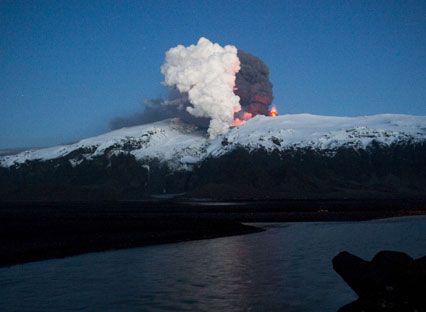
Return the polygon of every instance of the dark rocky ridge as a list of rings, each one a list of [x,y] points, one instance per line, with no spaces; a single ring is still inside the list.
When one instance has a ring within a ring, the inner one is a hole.
[[[108,199],[115,200],[148,198],[154,194],[173,193],[185,193],[185,197],[211,198],[219,200],[234,199],[305,198],[424,198],[426,194],[426,143],[406,141],[387,145],[371,143],[365,150],[344,146],[332,151],[301,148],[269,152],[261,149],[250,151],[240,147],[218,158],[209,157],[195,166],[192,171],[176,170],[171,169],[159,159],[138,161],[131,155],[127,153],[97,156],[90,160],[81,158],[81,163],[73,167],[69,161],[88,151],[77,150],[63,157],[46,161],[28,161],[24,164],[7,168],[0,168],[0,197],[4,200],[85,200]]]

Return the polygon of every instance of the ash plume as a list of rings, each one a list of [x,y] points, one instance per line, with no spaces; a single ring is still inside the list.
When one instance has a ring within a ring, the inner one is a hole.
[[[269,79],[269,70],[266,64],[256,57],[242,50],[238,50],[238,54],[237,54],[241,64],[241,68],[236,77],[236,88],[235,92],[240,98],[240,104],[242,108],[240,113],[248,112],[254,116],[259,114],[264,115],[268,115],[268,106],[273,102],[272,85]]]
[[[169,87],[169,94],[167,99],[145,100],[145,111],[130,116],[116,118],[109,123],[112,129],[149,123],[170,118],[178,117],[184,121],[206,129],[211,137],[227,132],[230,125],[237,125],[259,114],[264,115],[269,115],[269,106],[273,101],[272,84],[269,80],[269,68],[260,59],[248,53],[231,46],[222,47],[202,37],[196,45],[185,47],[180,45],[169,50],[166,54],[166,61],[161,69],[165,77],[164,84]]]

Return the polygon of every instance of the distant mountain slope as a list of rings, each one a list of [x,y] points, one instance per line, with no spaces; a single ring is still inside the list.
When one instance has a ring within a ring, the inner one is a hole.
[[[300,114],[275,117],[257,116],[241,126],[233,128],[226,134],[210,140],[204,131],[175,119],[117,130],[72,144],[28,151],[0,157],[0,194],[4,198],[115,198],[141,198],[160,193],[186,193],[190,196],[220,198],[304,197],[329,196],[343,197],[374,196],[423,196],[426,192],[426,117],[390,114],[359,117],[335,117]]]
[[[94,137],[82,140],[74,144],[27,151],[14,155],[0,157],[0,166],[5,167],[22,164],[28,161],[41,160],[51,160],[56,158],[67,157],[72,165],[78,165],[84,159],[89,159],[101,155],[111,155],[119,153],[129,153],[139,160],[155,158],[174,167],[189,169],[190,165],[201,161],[210,156],[220,156],[238,147],[243,147],[249,150],[263,149],[270,150],[284,150],[307,147],[323,150],[331,150],[344,146],[350,146],[356,148],[366,148],[372,141],[387,145],[401,141],[421,141],[426,139],[426,117],[387,114],[381,115],[357,117],[337,117],[300,114],[298,115],[285,115],[274,118],[259,116],[250,120],[242,126],[233,128],[225,135],[211,140],[194,126],[182,122],[178,119],[171,119],[150,124],[120,129]]]
[[[30,148],[11,148],[9,149],[0,149],[0,156],[14,155],[27,150],[30,150]]]

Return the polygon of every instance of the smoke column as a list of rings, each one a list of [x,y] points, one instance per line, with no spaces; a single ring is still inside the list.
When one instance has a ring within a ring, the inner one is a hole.
[[[240,112],[236,114],[236,118],[244,120],[248,119],[257,115],[268,115],[268,108],[273,99],[272,90],[272,84],[269,79],[269,70],[266,64],[264,63],[258,58],[240,49],[238,51],[238,56],[242,67],[236,76],[236,88],[235,92],[240,98],[240,103],[242,108]]]
[[[165,75],[165,84],[170,87],[167,99],[159,99],[145,100],[145,111],[127,116],[115,118],[110,122],[111,129],[115,129],[149,123],[177,117],[183,121],[208,130],[211,136],[227,132],[230,125],[239,125],[258,114],[276,116],[277,112],[269,112],[269,106],[273,101],[272,84],[269,79],[269,70],[266,64],[256,57],[244,51],[231,46],[222,47],[202,37],[197,45],[188,47],[178,46],[168,51],[166,55],[166,61],[161,70]]]
[[[180,45],[169,50],[166,54],[166,60],[161,70],[165,77],[165,85],[172,87],[176,87],[180,93],[188,94],[188,99],[192,106],[188,106],[186,110],[195,117],[205,117],[210,118],[210,122],[208,132],[211,138],[227,132],[234,119],[234,113],[241,110],[239,98],[234,92],[236,75],[240,68],[240,63],[237,53],[237,48],[230,45],[223,47],[202,37],[197,44],[186,47]]]

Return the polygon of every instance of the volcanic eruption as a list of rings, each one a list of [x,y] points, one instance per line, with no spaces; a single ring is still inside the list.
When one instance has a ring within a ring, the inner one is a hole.
[[[231,45],[221,46],[202,37],[196,45],[185,46],[179,45],[166,52],[165,62],[160,69],[165,76],[164,83],[169,89],[169,99],[149,100],[145,101],[145,108],[144,112],[125,118],[118,118],[112,121],[111,125],[113,129],[152,122],[173,117],[178,117],[184,121],[207,129],[210,138],[227,132],[230,126],[239,126],[249,119],[257,115],[274,116],[278,114],[276,110],[269,111],[269,107],[273,101],[272,84],[269,79],[269,70],[266,64],[256,57]]]
[[[268,109],[273,100],[272,89],[272,84],[269,79],[269,70],[266,64],[256,57],[242,50],[238,50],[237,54],[241,64],[241,68],[236,77],[236,85],[235,94],[240,97],[241,110],[235,114],[234,124],[238,125],[247,120],[257,115],[269,115]]]

